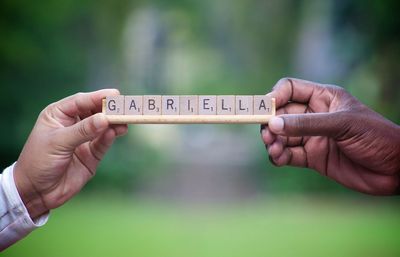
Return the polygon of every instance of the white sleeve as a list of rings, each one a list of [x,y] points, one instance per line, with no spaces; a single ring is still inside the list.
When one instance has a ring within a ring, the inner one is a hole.
[[[32,220],[28,212],[21,199],[14,182],[13,171],[15,163],[1,173],[0,176],[0,251],[5,249],[25,236],[35,229],[43,225],[47,222],[49,214],[45,214],[35,220]]]

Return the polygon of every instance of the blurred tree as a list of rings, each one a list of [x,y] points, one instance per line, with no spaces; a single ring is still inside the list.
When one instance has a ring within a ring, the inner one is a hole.
[[[348,0],[342,1],[334,1],[335,25],[338,30],[349,30],[360,35],[363,40],[361,47],[363,51],[361,58],[357,60],[358,64],[372,62],[373,70],[378,78],[380,86],[380,92],[378,108],[384,114],[396,122],[400,122],[400,92],[398,89],[400,78],[400,44],[400,19],[398,15],[400,8],[400,2],[395,0],[382,1],[376,0],[363,1],[361,0],[354,1]]]
[[[2,167],[15,161],[22,146],[38,114],[46,105],[59,99],[87,88],[90,63],[95,62],[97,57],[103,53],[108,53],[111,62],[117,53],[123,23],[130,5],[126,0],[109,1],[103,0],[97,1],[91,0],[87,1],[69,0],[62,1],[52,0],[45,0],[40,2],[17,0],[5,0],[0,2],[0,31],[1,35],[0,44],[0,78],[1,82],[0,93],[2,97],[0,105],[3,115],[3,124],[0,128],[0,163]]]

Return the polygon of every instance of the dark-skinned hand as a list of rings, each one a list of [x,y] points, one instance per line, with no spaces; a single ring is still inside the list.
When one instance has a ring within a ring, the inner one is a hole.
[[[349,188],[365,193],[376,195],[389,195],[398,193],[400,181],[400,127],[369,108],[360,102],[341,87],[327,85],[296,79],[282,79],[275,86],[269,96],[276,98],[277,116],[271,119],[268,125],[261,127],[262,139],[267,147],[271,162],[277,166],[286,165],[311,168]]]

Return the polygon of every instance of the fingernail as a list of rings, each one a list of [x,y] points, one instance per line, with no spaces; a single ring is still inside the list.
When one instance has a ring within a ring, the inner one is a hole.
[[[270,130],[272,130],[272,132],[279,134],[283,132],[284,126],[284,120],[282,118],[278,117],[273,117],[269,122],[268,127],[269,125]]]

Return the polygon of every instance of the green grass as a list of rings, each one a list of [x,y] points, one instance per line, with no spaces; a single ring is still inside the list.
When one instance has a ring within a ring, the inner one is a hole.
[[[152,204],[113,197],[98,198],[81,197],[76,199],[59,209],[52,212],[49,222],[42,228],[35,231],[28,237],[2,253],[5,256],[38,256],[42,257],[51,256],[97,256],[169,256],[173,257],[188,256],[214,256],[219,257],[252,256],[319,256],[351,256],[355,257],[382,256],[400,256],[400,215],[398,201],[393,205],[376,198],[368,198],[361,200],[349,200],[326,198],[317,199],[285,197],[280,196],[270,200],[239,204],[234,206],[213,208],[197,207],[186,208],[165,204]]]

